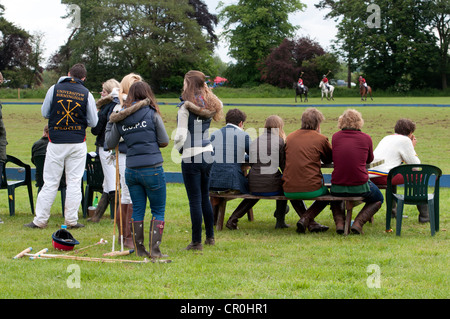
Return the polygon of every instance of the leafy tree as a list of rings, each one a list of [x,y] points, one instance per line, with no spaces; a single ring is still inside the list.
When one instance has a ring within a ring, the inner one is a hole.
[[[223,34],[229,42],[229,55],[237,60],[237,65],[233,69],[238,72],[234,80],[237,85],[247,82],[259,82],[260,76],[258,69],[260,63],[262,63],[269,54],[271,49],[279,46],[284,39],[291,37],[298,28],[289,22],[289,14],[305,9],[300,0],[239,0],[237,4],[229,5],[225,7],[221,1],[218,8],[222,8],[218,18],[225,21]]]
[[[101,82],[114,76],[119,80],[127,73],[134,72],[143,76],[152,86],[155,91],[170,90],[178,90],[182,87],[183,77],[188,70],[201,67],[205,70],[205,64],[213,64],[212,52],[217,39],[213,32],[213,27],[217,22],[216,16],[209,14],[206,6],[201,0],[136,0],[132,1],[118,0],[69,0],[81,8],[81,26],[68,42],[52,60],[56,65],[64,63],[69,65],[81,61],[85,63],[89,74],[87,84],[99,86]]]
[[[326,53],[319,43],[308,37],[304,37],[294,40],[286,39],[276,48],[272,50],[271,54],[267,57],[261,68],[261,80],[272,85],[284,88],[291,88],[294,82],[296,82],[301,72],[304,72],[303,79],[306,85],[315,85],[319,83],[322,75],[328,72],[328,70],[337,70],[339,66],[336,57]]]
[[[440,71],[441,75],[441,84],[443,89],[447,89],[447,74],[450,73],[449,67],[450,67],[449,59],[450,33],[450,2],[447,0],[436,0],[432,2],[433,9],[432,12],[432,25],[433,29],[437,31],[439,38]]]
[[[321,0],[316,7],[332,9],[326,17],[340,20],[338,24],[338,39],[336,43],[339,51],[344,52],[348,63],[349,73],[358,68],[365,73],[366,78],[373,86],[384,89],[389,87],[400,88],[410,88],[427,86],[432,82],[428,76],[437,70],[437,53],[436,38],[430,30],[431,16],[431,1],[407,0],[399,0],[395,1],[381,0],[376,1],[381,13],[379,27],[371,27],[368,23],[369,13],[365,11],[372,2],[366,1],[344,0],[340,1],[328,0]]]
[[[4,18],[4,6],[0,4],[0,70],[3,74],[4,78],[8,81],[8,86],[13,87],[21,87],[23,86],[32,87],[34,83],[42,83],[41,75],[42,69],[39,64],[42,57],[42,49],[40,43],[40,35],[34,37],[24,30],[16,26]]]

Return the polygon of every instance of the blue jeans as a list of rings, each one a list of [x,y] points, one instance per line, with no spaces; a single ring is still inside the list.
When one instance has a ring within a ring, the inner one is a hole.
[[[126,184],[128,186],[133,206],[133,211],[132,218],[136,221],[142,221],[144,220],[147,201],[147,197],[149,199],[152,218],[157,220],[164,221],[165,216],[166,196],[166,184],[164,171],[162,165],[161,167],[149,168],[126,168],[125,173]]]
[[[332,195],[337,196],[359,196],[364,197],[364,202],[367,203],[374,203],[379,201],[382,203],[384,202],[384,198],[381,192],[377,186],[371,181],[369,179],[368,183],[370,188],[369,192],[363,193],[332,193]]]
[[[202,234],[202,219],[204,220],[206,237],[209,238],[214,238],[214,216],[209,196],[210,174],[212,166],[212,163],[207,163],[203,158],[200,162],[197,158],[195,161],[191,158],[190,163],[182,162],[181,167],[185,187],[189,201],[191,222],[192,224],[192,242],[201,242]]]

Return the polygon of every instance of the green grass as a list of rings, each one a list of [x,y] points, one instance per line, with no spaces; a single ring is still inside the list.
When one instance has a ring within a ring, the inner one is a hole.
[[[295,232],[297,217],[292,208],[287,217],[288,229],[274,230],[274,202],[260,202],[254,207],[255,221],[250,222],[244,217],[239,223],[240,229],[236,231],[225,230],[216,233],[216,246],[204,248],[202,253],[185,251],[191,235],[188,202],[184,186],[179,184],[168,184],[166,226],[161,249],[173,259],[171,264],[114,264],[64,260],[12,260],[13,255],[30,246],[36,251],[46,247],[53,253],[58,253],[51,246],[51,235],[64,221],[58,195],[53,206],[48,228],[41,230],[28,229],[22,226],[32,220],[25,187],[16,190],[16,216],[9,217],[6,190],[0,191],[0,217],[4,222],[0,227],[0,299],[61,298],[65,299],[110,298],[202,299],[206,298],[229,299],[261,298],[290,299],[316,298],[321,299],[448,299],[450,295],[448,270],[449,256],[450,188],[441,189],[440,230],[434,237],[430,236],[429,224],[422,225],[417,222],[417,209],[408,205],[404,213],[410,217],[403,221],[402,236],[398,237],[393,233],[385,233],[385,204],[376,215],[374,223],[365,225],[363,236],[340,236],[336,234],[330,210],[326,209],[317,217],[317,221],[331,228],[325,233],[300,235]],[[450,108],[370,107],[358,107],[358,99],[349,99],[347,103],[361,111],[365,120],[364,131],[371,135],[375,145],[383,136],[392,132],[395,121],[400,117],[411,117],[417,124],[418,152],[423,162],[437,164],[449,175],[449,141],[448,132]],[[3,105],[3,114],[8,136],[8,152],[31,164],[31,144],[40,137],[45,121],[40,114],[40,106]],[[108,246],[96,246],[82,251],[81,256],[102,257],[103,253],[111,251],[113,224],[109,218],[105,218],[96,225],[80,220],[88,226],[71,232],[80,242],[79,249],[95,243],[103,238],[109,241]],[[277,113],[285,119],[287,133],[299,128],[299,119],[304,108],[242,107],[248,116],[245,129],[262,127],[266,117]],[[322,132],[330,138],[336,130],[337,118],[346,107],[320,107],[326,118]],[[160,105],[169,135],[176,128],[176,107],[171,105]],[[368,288],[367,281],[371,274],[367,271],[368,265],[378,265],[381,272],[381,288]],[[80,289],[70,289],[66,283],[72,274],[67,268],[74,263],[80,267]],[[180,171],[179,165],[172,162],[170,154],[172,143],[163,153],[166,171]],[[224,103],[276,103],[269,99],[224,99]],[[412,103],[444,103],[441,98],[411,99]],[[226,219],[239,202],[231,201],[227,206]],[[93,136],[88,133],[87,142],[90,151],[95,149]],[[293,103],[282,99],[275,99],[280,104]],[[120,258],[142,260],[134,255]],[[216,124],[217,129],[222,126],[222,122]],[[149,213],[145,221],[149,226]]]

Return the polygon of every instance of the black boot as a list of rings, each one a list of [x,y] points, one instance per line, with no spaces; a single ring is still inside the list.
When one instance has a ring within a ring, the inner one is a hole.
[[[151,222],[149,234],[149,245],[150,257],[155,258],[159,258],[168,257],[168,255],[161,254],[160,247],[163,231],[164,230],[165,222],[163,221],[156,220],[152,220]]]
[[[419,223],[426,223],[430,222],[428,207],[428,205],[426,204],[421,204],[416,206],[419,212],[419,216],[418,219]]]
[[[289,207],[286,200],[277,200],[276,203],[276,211],[274,212],[274,216],[276,219],[276,223],[275,228],[277,229],[282,228],[286,228],[290,227],[285,223],[285,217],[286,215],[289,211]]]
[[[299,217],[301,218],[304,214],[306,212],[307,208],[303,200],[290,200],[290,202],[292,206],[296,212]]]
[[[316,223],[316,225],[312,225],[315,217],[330,203],[326,201],[314,201],[314,203],[310,206],[302,217],[297,223],[297,232],[300,233],[305,233],[307,228],[310,232],[316,232],[323,231],[320,224]],[[329,228],[327,227],[326,231]]]
[[[93,222],[99,222],[100,220],[107,208],[109,203],[109,198],[108,193],[102,193],[101,197],[97,205],[94,215],[90,218],[88,218],[88,221]]]
[[[259,200],[257,199],[244,199],[238,206],[232,214],[228,220],[226,224],[226,227],[232,230],[238,229],[237,225],[238,221],[238,219],[244,216]]]
[[[362,229],[364,224],[369,221],[380,208],[381,206],[381,201],[377,201],[379,202],[371,203],[366,203],[355,219],[351,228],[352,233],[357,234],[363,234],[363,233]]]
[[[133,238],[134,248],[137,256],[142,256],[149,257],[150,255],[146,250],[144,244],[144,231],[143,227],[144,222],[142,221],[135,221],[132,219],[131,225],[131,229],[133,236]]]
[[[117,207],[116,204],[116,192],[114,191],[112,191],[108,193],[108,199],[111,212],[111,219],[114,219],[115,213],[118,208],[120,204],[120,198],[117,198]]]

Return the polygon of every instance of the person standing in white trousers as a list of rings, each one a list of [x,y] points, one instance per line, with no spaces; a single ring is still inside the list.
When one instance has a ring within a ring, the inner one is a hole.
[[[48,91],[41,109],[43,117],[48,119],[49,135],[49,140],[43,174],[44,184],[37,198],[35,220],[23,226],[31,228],[43,228],[47,226],[50,215],[50,210],[56,196],[63,171],[65,171],[66,180],[65,223],[69,229],[84,227],[83,224],[78,223],[78,210],[81,203],[81,183],[84,173],[87,153],[86,138],[86,127],[95,127],[98,121],[95,99],[84,84],[87,73],[83,64],[75,64],[70,70],[67,77],[61,77],[56,85],[52,86]]]

